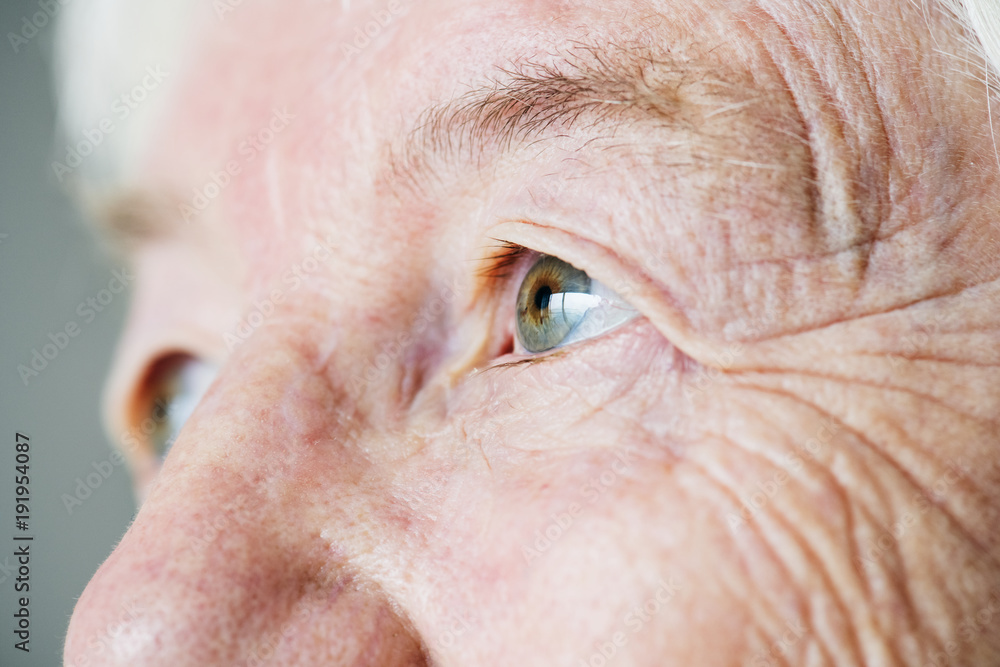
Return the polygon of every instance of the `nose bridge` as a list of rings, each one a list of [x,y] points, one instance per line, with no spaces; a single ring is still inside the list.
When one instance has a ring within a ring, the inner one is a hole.
[[[262,476],[252,483],[280,484],[287,480],[289,474],[299,474],[304,461],[322,447],[326,457],[340,457],[346,432],[352,428],[357,420],[341,382],[331,376],[325,360],[318,359],[307,341],[293,338],[289,330],[277,325],[272,328],[262,328],[237,350],[220,371],[217,380],[198,406],[175,448],[182,452],[175,463],[186,465],[224,466],[243,476]],[[174,461],[167,461],[167,472]]]
[[[351,457],[343,442],[354,421],[336,406],[346,397],[326,375],[325,365],[307,356],[295,343],[262,329],[235,353],[186,425],[153,489],[127,534],[87,587],[75,610],[67,641],[66,664],[123,664],[138,665],[237,664],[267,631],[306,636],[328,623],[332,633],[349,634],[358,648],[357,633],[368,633],[371,642],[419,654],[419,646],[377,591],[363,589],[346,563],[346,547],[341,554],[324,533],[331,515],[309,511],[314,492],[337,484],[350,485],[352,476],[363,473],[364,462]],[[375,639],[389,629],[399,639]],[[122,609],[134,610],[122,620]],[[351,608],[352,622],[342,612]]]
[[[289,502],[302,506],[313,483],[337,483],[332,476],[357,468],[361,461],[352,461],[344,442],[357,421],[339,384],[328,377],[326,366],[311,356],[308,346],[278,328],[261,330],[245,343],[222,368],[216,381],[192,415],[167,461],[147,504],[156,507],[188,507],[188,524],[200,518],[206,522],[205,532],[211,536],[251,517],[257,532],[286,531],[289,516],[281,516]]]

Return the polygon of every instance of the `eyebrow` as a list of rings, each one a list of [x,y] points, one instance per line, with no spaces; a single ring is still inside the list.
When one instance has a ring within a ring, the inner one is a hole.
[[[182,226],[177,219],[177,206],[162,195],[143,189],[126,188],[100,197],[85,197],[85,207],[96,224],[99,237],[109,244],[112,251],[127,257],[132,255],[137,248],[153,241],[176,235]]]
[[[746,96],[735,93],[733,84],[719,78],[716,66],[690,59],[680,59],[638,44],[575,44],[566,54],[521,59],[495,69],[492,77],[452,99],[432,105],[417,114],[409,130],[386,145],[391,180],[420,193],[428,182],[440,180],[444,171],[457,171],[469,163],[480,169],[491,158],[543,140],[564,136],[575,129],[593,132],[598,128],[608,129],[612,135],[622,127],[636,128],[642,123],[697,132],[699,121],[721,111],[744,111]],[[151,192],[131,189],[110,195],[91,207],[100,234],[118,252],[129,256],[138,247],[176,234],[182,226],[177,220],[177,204]]]
[[[538,141],[563,135],[575,129],[591,132],[598,128],[616,130],[626,125],[633,128],[643,121],[663,126],[697,129],[697,118],[705,116],[705,104],[721,110],[732,105],[732,85],[717,78],[712,67],[694,60],[682,60],[638,46],[576,44],[569,54],[551,58],[545,63],[530,59],[497,68],[494,77],[447,102],[436,104],[419,113],[412,129],[388,148],[391,176],[419,190],[427,181],[439,178],[442,165],[453,170],[470,163],[481,169],[485,156],[502,154]]]

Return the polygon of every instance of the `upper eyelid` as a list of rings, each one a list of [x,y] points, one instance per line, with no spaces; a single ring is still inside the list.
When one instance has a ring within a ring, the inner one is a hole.
[[[491,281],[509,278],[516,269],[523,261],[525,256],[536,252],[522,245],[494,238],[498,245],[494,247],[493,252],[480,260],[480,268],[477,272],[478,277]]]
[[[515,239],[512,243],[542,250],[531,250],[539,255],[549,255],[560,259],[585,272],[592,278],[612,290],[638,311],[643,312],[644,308],[651,305],[643,294],[655,281],[649,272],[652,265],[663,266],[668,260],[658,257],[652,262],[645,261],[642,256],[628,256],[602,242],[575,231],[567,231],[568,221],[563,225],[536,221],[518,216],[501,219],[490,231],[495,238]],[[665,285],[656,284],[661,292],[666,289]],[[633,300],[632,295],[639,296],[638,302]]]
[[[545,253],[517,243],[495,238],[495,243],[485,255],[478,260],[478,267],[475,273],[475,287],[472,301],[483,303],[487,301],[494,303],[507,297],[513,297],[519,285],[518,279],[526,274],[532,264]]]
[[[516,288],[516,278],[524,276],[535,262],[544,256],[554,257],[583,271],[590,277],[616,292],[612,285],[618,285],[621,281],[613,283],[607,278],[596,276],[582,263],[565,259],[561,254],[555,254],[550,251],[540,251],[514,242],[493,238],[496,243],[491,252],[480,259],[476,277],[482,281],[480,288],[485,292],[493,295]],[[629,300],[629,305],[636,308]]]

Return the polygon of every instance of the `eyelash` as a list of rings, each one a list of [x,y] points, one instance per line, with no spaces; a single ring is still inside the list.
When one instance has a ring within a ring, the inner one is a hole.
[[[481,268],[478,273],[478,277],[487,280],[491,286],[510,278],[515,269],[522,261],[524,257],[532,252],[525,247],[511,242],[493,239],[498,244],[493,247],[493,252],[480,260]]]
[[[485,256],[478,260],[479,268],[476,273],[481,282],[482,294],[491,302],[495,313],[507,313],[506,309],[518,286],[517,277],[525,272],[527,266],[538,253],[528,248],[515,243],[499,239],[493,238],[494,244],[489,247]],[[524,358],[488,366],[479,372],[494,371],[541,361],[545,356],[530,355]],[[510,341],[505,341],[503,346],[498,349],[494,358],[501,358],[513,352],[515,333],[510,331]]]

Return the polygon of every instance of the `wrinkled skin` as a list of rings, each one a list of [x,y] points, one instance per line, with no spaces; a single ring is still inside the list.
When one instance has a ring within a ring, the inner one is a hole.
[[[128,428],[136,379],[155,355],[178,349],[221,363],[221,371],[154,479],[143,453],[132,454],[147,494],[136,520],[80,598],[68,632],[66,664],[165,665],[889,665],[994,665],[1000,662],[1000,569],[998,563],[1000,352],[998,176],[980,67],[944,15],[892,0],[619,3],[425,1],[408,4],[370,45],[349,57],[341,49],[383,4],[244,3],[221,21],[209,16],[191,35],[195,66],[185,71],[134,181],[181,204],[282,106],[295,116],[190,225],[169,205],[172,233],[152,239],[134,254],[139,285],[111,391],[115,425]],[[515,71],[580,73],[603,54],[644,75],[646,84],[594,92],[604,102],[526,142],[451,155],[438,143],[399,147],[422,110]],[[494,238],[560,257],[612,287],[642,313],[629,324],[525,363],[508,348],[518,274],[491,282],[478,269]],[[231,351],[224,338],[275,288],[284,299]],[[281,278],[321,243],[333,250],[294,290]]]

